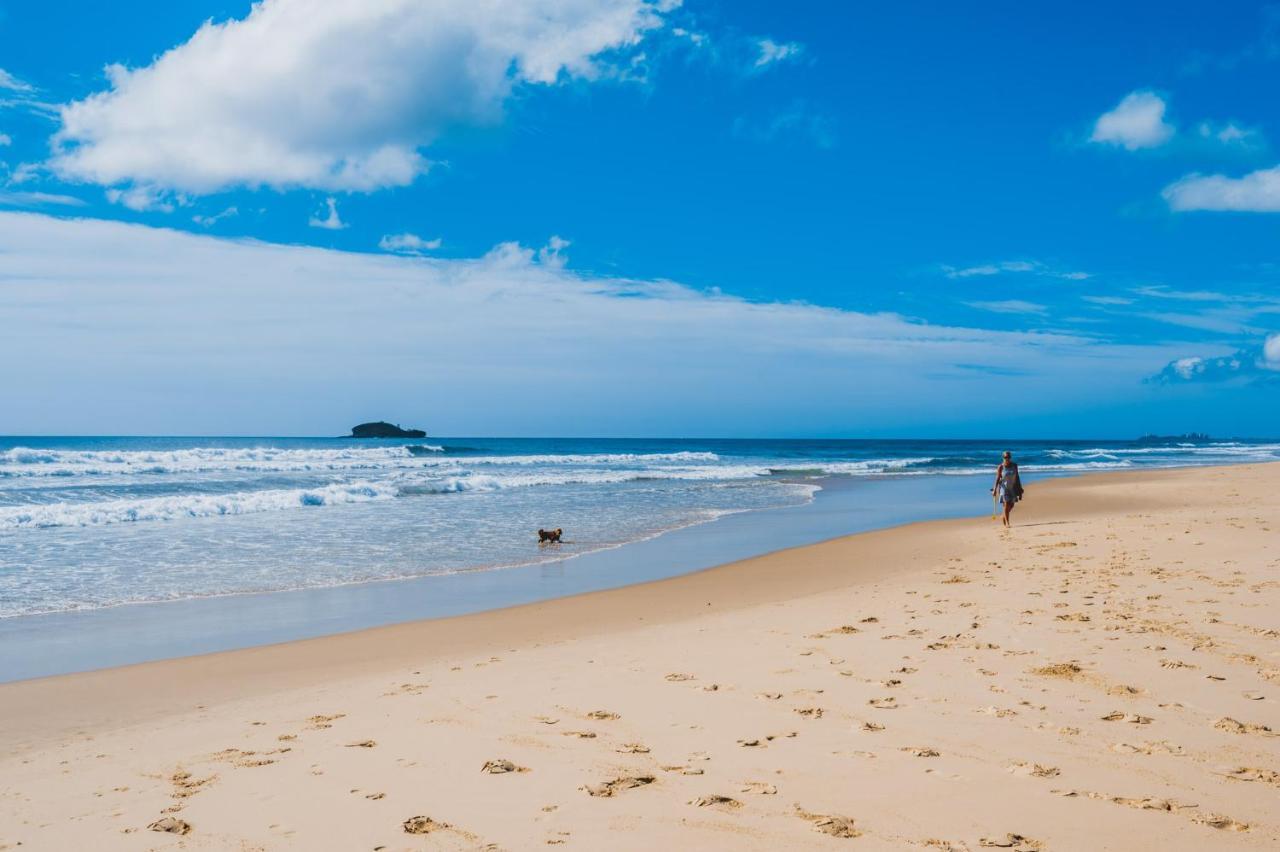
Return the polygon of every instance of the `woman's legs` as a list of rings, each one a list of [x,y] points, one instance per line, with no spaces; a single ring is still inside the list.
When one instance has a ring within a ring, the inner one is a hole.
[[[1010,518],[1010,514],[1014,505],[1013,501],[1010,500],[1003,503],[1003,520],[1002,518],[1003,525],[1007,527],[1011,525]]]

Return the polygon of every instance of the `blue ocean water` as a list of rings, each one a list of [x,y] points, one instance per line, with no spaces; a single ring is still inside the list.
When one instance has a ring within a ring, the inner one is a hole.
[[[1280,460],[1280,443],[1260,441],[1046,441],[505,439],[453,438],[402,441],[307,438],[43,438],[0,438],[0,618],[233,594],[313,588],[535,564],[607,549],[733,513],[805,503],[832,478],[891,478],[989,473],[1006,447],[1020,459],[1025,478],[1101,470]],[[539,547],[534,532],[540,527],[563,527],[567,543],[557,547]]]

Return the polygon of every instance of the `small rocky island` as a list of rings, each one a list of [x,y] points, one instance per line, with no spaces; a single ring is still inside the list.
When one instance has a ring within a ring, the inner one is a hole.
[[[351,438],[426,438],[426,432],[419,429],[403,429],[399,426],[382,421],[359,424],[352,428]]]

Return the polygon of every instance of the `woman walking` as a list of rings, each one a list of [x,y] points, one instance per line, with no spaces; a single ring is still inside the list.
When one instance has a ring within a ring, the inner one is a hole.
[[[992,494],[997,497],[1003,508],[1002,524],[1006,527],[1011,526],[1010,515],[1015,503],[1023,498],[1023,490],[1017,464],[1013,460],[1010,452],[1006,450],[1003,454],[1003,459],[996,471]]]

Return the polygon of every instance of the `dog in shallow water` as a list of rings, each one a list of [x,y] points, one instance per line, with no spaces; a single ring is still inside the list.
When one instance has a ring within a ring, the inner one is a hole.
[[[562,529],[557,528],[553,530],[538,529],[539,544],[548,543],[561,543]]]

